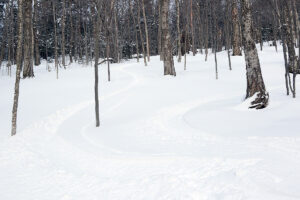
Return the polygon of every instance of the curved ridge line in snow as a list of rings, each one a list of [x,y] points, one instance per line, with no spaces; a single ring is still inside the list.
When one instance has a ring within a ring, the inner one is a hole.
[[[41,132],[56,133],[59,127],[65,121],[80,111],[86,108],[95,102],[92,100],[88,100],[90,101],[85,101],[78,104],[72,105],[57,111],[52,114],[49,115],[43,119],[39,121],[33,123],[19,133],[32,133],[37,131]],[[137,75],[131,72],[124,71],[124,67],[125,68],[131,64],[127,64],[118,69],[122,72],[127,74],[131,77],[133,77],[134,81],[126,87],[99,98],[100,101],[103,101],[128,90],[139,82],[139,79]]]

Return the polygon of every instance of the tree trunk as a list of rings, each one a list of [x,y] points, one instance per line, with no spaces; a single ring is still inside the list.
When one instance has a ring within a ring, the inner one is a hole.
[[[160,0],[159,0],[158,7],[159,17],[158,32],[158,52],[160,56],[160,60],[162,61],[163,60],[162,47],[162,33],[161,26],[162,28],[161,13],[161,4]]]
[[[193,0],[190,0],[190,24],[192,39],[192,46],[193,56],[197,55],[196,54],[195,40],[194,31],[195,33],[193,24],[194,23],[193,20],[194,22],[193,17]]]
[[[205,61],[207,61],[208,57],[208,51],[209,35],[209,27],[208,22],[209,24],[208,17],[208,1],[210,0],[206,0],[205,3]]]
[[[70,0],[69,4],[69,8],[70,16],[69,15],[70,21],[70,42],[69,53],[70,63],[73,63],[73,54],[74,38],[74,31],[73,22],[72,7],[72,0]]]
[[[118,12],[117,7],[114,11],[114,16],[115,32],[115,41],[116,47],[117,59],[117,63],[120,63],[120,59],[119,46],[119,36],[118,25],[117,14],[117,10]]]
[[[22,51],[23,31],[23,0],[18,0],[18,36],[17,55],[17,67],[15,85],[14,98],[12,114],[12,127],[11,134],[13,137],[16,133],[17,127],[17,114],[18,108],[19,92],[19,88],[21,75],[22,61]]]
[[[278,25],[276,20],[276,16],[275,12],[271,13],[273,14],[273,44],[275,47],[276,52],[278,52],[277,42],[278,28],[277,30]]]
[[[145,66],[147,66],[147,62],[145,50],[144,44],[144,40],[143,38],[141,26],[140,19],[140,5],[138,0],[138,25],[140,36],[141,44],[143,53],[144,61]]]
[[[169,14],[169,6],[170,0],[161,0],[161,8],[162,32],[163,51],[164,71],[164,75],[171,75],[176,76],[176,72],[175,71],[173,58],[172,51],[171,37],[169,31],[169,20],[168,22]]]
[[[283,31],[285,35],[286,42],[288,53],[288,67],[289,73],[292,73],[293,75],[293,84],[292,86],[289,79],[289,82],[290,88],[292,92],[293,96],[293,98],[296,98],[296,91],[295,86],[296,88],[295,79],[296,81],[297,70],[298,64],[295,49],[295,43],[294,39],[295,39],[293,28],[293,22],[292,18],[293,18],[291,10],[291,6],[290,1],[286,2],[283,2],[283,21],[284,19]]]
[[[110,60],[109,62],[110,58],[109,60],[110,56],[110,48],[109,41],[110,43],[109,39],[109,35],[110,35],[108,31],[107,38],[106,52],[107,64],[107,68],[108,78],[108,82],[112,81],[111,80],[110,69]]]
[[[213,0],[212,4],[213,4],[212,14],[213,14],[214,31],[214,49],[215,65],[215,71],[216,79],[220,78],[218,76],[218,64],[217,59],[218,43],[218,29],[217,18],[216,7],[216,3],[215,1],[217,0]]]
[[[94,90],[95,94],[95,109],[96,123],[96,127],[99,127],[100,125],[99,106],[98,82],[98,71],[99,53],[99,41],[100,23],[101,22],[100,15],[100,11],[98,5],[97,14],[95,17],[96,18],[94,21],[94,33],[95,47],[94,45],[95,51],[94,50],[95,56],[95,62],[94,66],[95,80]],[[94,8],[93,11],[94,13]]]
[[[6,30],[7,46],[7,66],[7,71],[9,76],[11,75],[10,72],[11,68],[12,50],[12,41],[13,35],[11,35],[11,30],[13,26],[8,24],[12,22],[8,19],[13,17],[10,15],[11,11],[13,5],[9,6],[9,2],[7,5],[6,11],[7,15],[5,20],[6,22]]]
[[[8,54],[7,61],[7,65],[8,75],[11,76],[11,68],[12,62],[11,62],[13,57],[12,52],[13,46],[12,48],[13,44],[13,37],[14,37],[12,33],[13,25],[12,26],[13,22],[12,24],[13,21],[10,21],[11,25],[8,28],[8,32],[9,34],[7,38],[8,42],[7,49],[8,52],[6,53]],[[7,8],[7,12],[9,13],[13,13],[10,11],[13,9],[13,5],[9,5],[11,6],[8,5],[10,4],[6,5],[10,7]],[[13,16],[12,14],[11,14],[10,15],[11,20]]]
[[[185,27],[185,34],[184,49],[184,70],[188,69],[187,68],[187,42],[189,38],[188,39],[187,28],[187,24]]]
[[[295,37],[297,39],[296,46],[297,44],[299,49],[299,45],[298,45],[300,38],[299,39],[299,34],[298,34],[300,30],[300,25],[299,14],[298,16],[296,1],[294,0],[292,0],[292,7],[294,19],[295,33],[296,34]]]
[[[15,34],[15,29],[14,24],[13,26],[15,20],[14,13],[14,1],[11,1],[10,11],[11,13],[11,22],[10,22],[12,25],[10,29],[12,30],[10,30],[11,38],[11,64],[15,64],[15,36],[14,38]],[[11,73],[11,66],[10,68],[10,75]]]
[[[231,25],[229,14],[230,7],[229,2],[231,0],[227,0],[226,3],[226,22],[225,27],[226,37],[225,41],[226,39],[226,46],[228,59],[229,65],[229,70],[232,70],[230,50],[231,48],[231,32],[230,23]]]
[[[54,43],[55,48],[54,46],[55,56],[55,62],[56,76],[57,80],[59,78],[58,75],[58,53],[57,49],[58,51],[57,42],[57,34],[56,19],[56,9],[55,2],[51,2],[53,3],[53,16],[54,32],[54,41],[55,45]]]
[[[5,16],[4,24],[3,26],[3,30],[2,34],[3,34],[1,46],[0,59],[0,68],[1,70],[2,63],[4,59],[4,55],[6,50],[6,39],[4,39],[8,37],[8,32],[9,28],[8,23],[9,23],[8,18],[9,20],[8,15],[8,9],[6,9]]]
[[[201,12],[201,7],[200,3],[198,4],[197,4],[198,20],[197,19],[198,23],[198,31],[199,33],[198,38],[198,42],[200,50],[200,53],[203,54],[203,34],[202,23],[203,25],[202,21]]]
[[[284,19],[282,6],[281,8],[281,12],[280,12],[277,0],[275,0],[271,3],[273,3],[274,15],[278,26],[281,27],[279,30],[280,35],[282,43],[283,48],[283,52],[285,67],[285,82],[287,95],[291,94],[290,93],[290,89],[289,85],[291,78],[290,80],[290,76],[288,68],[287,50],[286,41],[285,29],[283,25],[281,24],[285,24]]]
[[[84,22],[83,26],[84,28],[83,27],[84,33],[84,44],[85,48],[84,46],[85,54],[85,65],[88,66],[89,62],[88,46],[88,32],[87,28],[88,30],[87,22]]]
[[[181,37],[180,22],[180,7],[179,0],[176,0],[177,16],[177,32],[178,36],[177,41],[178,39],[177,43],[178,41],[178,62],[181,62],[182,57],[181,50]]]
[[[240,37],[240,33],[239,28],[240,30],[239,23],[239,19],[238,13],[237,0],[232,0],[232,14],[233,34],[233,42],[232,40],[233,46],[233,56],[241,56],[241,46],[240,41],[241,41]]]
[[[145,12],[145,7],[144,0],[142,0],[142,8],[143,12],[144,24],[145,28],[146,42],[147,54],[148,62],[150,62],[150,46],[149,42],[148,29],[147,20]]]
[[[133,19],[134,28],[135,32],[136,48],[137,58],[137,62],[139,62],[139,56],[140,58],[139,49],[138,34],[138,32],[136,26],[136,22],[133,12],[132,3],[131,5],[131,0],[129,0],[130,13]]]
[[[32,44],[32,37],[33,39],[32,32],[32,0],[27,0],[23,2],[24,12],[24,61],[23,74],[23,78],[27,78],[34,77],[33,66]]]
[[[253,29],[252,24],[252,20],[251,9],[249,0],[241,0],[242,6],[243,31],[243,39],[245,43],[244,52],[245,50],[245,56],[247,75],[247,86],[246,99],[256,95],[255,100],[251,102],[250,108],[262,109],[268,106],[268,102],[269,96],[265,88],[265,87],[261,71],[259,59],[257,49],[254,41],[252,37],[252,31]]]
[[[34,62],[35,66],[37,66],[41,64],[40,57],[39,42],[39,38],[37,29],[38,17],[37,18],[38,7],[37,0],[34,0],[34,17],[33,30],[34,46],[34,52],[35,54],[34,59],[35,57]]]
[[[61,27],[62,31],[61,29],[62,33],[60,34],[62,34],[61,41],[61,49],[62,53],[61,51],[62,61],[62,66],[64,67],[66,66],[65,59],[65,25],[66,11],[65,0],[62,0],[62,13],[63,11],[62,18],[62,23]]]

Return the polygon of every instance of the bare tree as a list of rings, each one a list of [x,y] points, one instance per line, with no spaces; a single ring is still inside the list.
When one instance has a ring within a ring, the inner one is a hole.
[[[54,44],[55,42],[54,46],[55,62],[56,76],[57,80],[59,78],[58,71],[59,71],[58,64],[58,49],[57,32],[56,17],[56,7],[55,3],[57,2],[53,1],[52,3],[53,15],[54,32]]]
[[[63,10],[62,14],[63,12],[62,17],[62,23],[61,28],[62,30],[61,37],[62,35],[61,39],[62,41],[61,42],[62,60],[62,64],[65,68],[66,65],[65,60],[65,23],[66,19],[65,21],[66,15],[66,4],[65,0],[62,0],[62,8],[63,6],[62,10],[63,8],[62,12]]]
[[[145,53],[144,41],[142,33],[141,25],[140,20],[140,11],[141,13],[140,9],[140,5],[139,0],[138,1],[137,5],[138,3],[138,26],[140,37],[143,54],[145,67],[146,65],[147,67],[146,51]]]
[[[137,58],[137,62],[139,62],[139,56],[140,58],[139,49],[139,45],[138,36],[138,32],[136,26],[136,22],[133,12],[132,3],[131,5],[131,0],[128,0],[129,4],[130,14],[133,19],[134,28],[135,34],[136,46]]]
[[[41,64],[40,58],[39,41],[38,31],[37,27],[38,19],[38,4],[37,0],[34,0],[34,12],[33,17],[34,21],[33,23],[33,27],[34,49],[35,54],[34,55],[35,60],[34,61],[35,65],[37,66]]]
[[[216,5],[216,0],[212,0],[212,10],[213,16],[214,32],[214,50],[215,66],[215,71],[216,79],[218,79],[219,78],[218,71],[217,53],[218,49],[218,26],[217,22]]]
[[[265,88],[260,66],[260,63],[257,50],[256,45],[252,37],[252,33],[253,27],[251,9],[249,0],[241,0],[242,6],[242,18],[243,34],[245,57],[247,73],[247,87],[246,98],[252,97],[256,94],[255,100],[251,102],[250,108],[262,109],[268,106],[269,95]]]
[[[182,57],[181,50],[181,37],[182,33],[181,35],[180,24],[180,5],[179,0],[176,0],[177,17],[177,31],[178,37],[177,35],[178,39],[177,37],[178,48],[177,46],[178,50],[178,62],[181,62]]]
[[[237,0],[232,0],[232,14],[233,34],[233,42],[232,40],[233,48],[233,56],[240,56],[241,54],[241,47],[240,40],[241,42],[240,35],[239,17],[237,3]]]
[[[148,28],[146,15],[145,10],[145,5],[144,0],[142,0],[142,7],[143,15],[145,30],[146,40],[146,44],[147,54],[148,62],[150,62],[150,46],[149,41]]]
[[[98,82],[98,71],[99,53],[99,41],[100,25],[101,21],[100,16],[100,11],[99,0],[96,0],[97,14],[95,14],[95,8],[92,9],[92,12],[93,10],[95,16],[94,23],[94,39],[95,43],[94,46],[95,50],[94,51],[95,61],[94,65],[95,83],[94,89],[95,95],[95,109],[96,123],[96,127],[99,127],[100,125],[99,107]]]
[[[171,75],[176,76],[173,57],[172,52],[171,37],[169,31],[169,6],[170,0],[160,0],[161,2],[161,9],[162,33],[163,51],[164,71],[164,75]]]
[[[23,74],[23,78],[27,78],[34,77],[33,64],[33,57],[32,50],[33,44],[32,46],[33,40],[32,42],[33,37],[32,32],[33,34],[32,27],[32,0],[27,0],[23,2],[24,16],[24,59]]]
[[[17,113],[18,109],[19,93],[19,88],[21,75],[22,61],[22,51],[23,31],[23,0],[18,0],[18,36],[17,55],[17,67],[15,84],[14,99],[13,103],[12,118],[12,125],[11,134],[13,137],[16,133],[17,127]]]
[[[195,39],[195,32],[193,22],[194,24],[193,4],[193,0],[190,0],[190,25],[192,40],[192,46],[193,56],[197,55],[196,54]]]
[[[72,0],[69,0],[69,17],[70,21],[69,19],[70,23],[70,38],[69,45],[70,45],[69,49],[69,53],[70,63],[73,63],[73,54],[74,38],[74,30],[73,23],[72,8]]]

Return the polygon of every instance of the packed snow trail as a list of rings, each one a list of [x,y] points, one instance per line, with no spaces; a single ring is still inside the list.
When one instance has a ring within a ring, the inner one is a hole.
[[[298,101],[284,95],[283,58],[268,46],[261,54],[262,69],[267,88],[271,96],[270,106],[266,110],[258,111],[248,110],[243,102],[243,96],[245,88],[245,65],[242,57],[232,58],[233,72],[228,71],[226,53],[220,53],[220,81],[214,80],[213,57],[206,64],[202,55],[188,56],[188,71],[183,71],[183,64],[176,64],[177,77],[162,77],[163,69],[158,57],[153,57],[148,67],[134,61],[112,65],[112,82],[107,82],[105,66],[100,66],[100,100],[101,128],[94,128],[93,68],[72,66],[66,71],[61,71],[61,79],[56,82],[54,73],[47,73],[39,68],[35,80],[26,80],[22,82],[18,133],[17,137],[9,138],[9,128],[6,124],[1,128],[0,145],[0,199],[50,199],[79,199],[135,199],[165,200],[169,199],[226,200],[289,200],[300,199],[300,128],[296,125],[300,115],[300,105]],[[8,122],[10,95],[5,90],[13,81],[5,77],[1,80],[0,89],[6,97],[1,100],[1,121]],[[28,102],[35,99],[34,106]]]

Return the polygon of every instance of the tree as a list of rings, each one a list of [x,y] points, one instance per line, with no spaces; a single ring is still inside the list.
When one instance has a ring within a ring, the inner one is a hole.
[[[145,5],[144,0],[142,0],[142,6],[143,16],[145,29],[146,43],[147,54],[148,62],[150,62],[150,46],[149,42],[148,29],[147,20],[145,10]]]
[[[212,0],[212,8],[213,18],[214,30],[213,28],[214,32],[214,49],[215,65],[215,71],[216,79],[218,79],[218,64],[217,59],[218,43],[218,27],[217,20],[216,7],[216,3],[215,1],[217,0]]]
[[[99,104],[98,85],[98,71],[99,53],[99,41],[100,23],[101,22],[100,15],[100,11],[99,2],[96,0],[97,14],[94,14],[96,19],[94,19],[94,31],[95,49],[94,51],[95,55],[94,73],[95,75],[95,84],[94,88],[95,96],[95,109],[96,123],[96,127],[99,127],[100,125],[99,108]],[[95,12],[93,7],[93,12]]]
[[[40,57],[39,43],[39,39],[37,27],[38,21],[38,4],[37,0],[34,0],[34,9],[33,20],[34,18],[33,25],[33,30],[34,46],[34,53],[35,51],[34,58],[35,58],[34,60],[34,64],[37,66],[41,64]]]
[[[33,34],[32,27],[32,0],[27,0],[23,2],[24,16],[24,59],[23,74],[23,78],[27,78],[34,77],[33,64],[33,44],[33,37],[32,32]]]
[[[62,64],[65,68],[66,63],[65,65],[65,26],[66,10],[65,0],[62,0],[63,11],[62,14],[63,12],[62,17],[62,31],[61,36],[62,34],[61,41],[62,39],[61,43],[62,59]]]
[[[292,0],[289,0],[284,2],[283,9],[284,15],[283,13],[285,23],[284,25],[284,29],[286,36],[287,45],[288,49],[288,54],[289,60],[288,64],[289,72],[293,74],[293,85],[290,84],[290,87],[293,94],[293,98],[296,98],[296,79],[298,68],[298,58],[296,55],[295,47],[296,45],[297,32],[298,32],[297,28],[297,24],[296,22],[298,17],[295,16],[295,12],[293,12],[292,4]],[[293,28],[296,27],[295,29]]]
[[[268,106],[269,95],[265,88],[260,66],[260,63],[257,50],[256,45],[252,37],[253,24],[252,19],[251,9],[249,0],[241,0],[242,6],[242,20],[243,32],[244,48],[247,74],[247,84],[246,99],[255,96],[255,100],[251,102],[250,108],[262,109]]]
[[[241,42],[240,35],[239,17],[238,13],[237,0],[232,0],[232,14],[233,34],[233,42],[232,40],[233,48],[233,56],[240,56],[241,54],[241,49],[240,40]]]
[[[170,0],[160,0],[161,2],[161,17],[162,25],[161,29],[162,33],[163,60],[164,62],[164,75],[171,75],[176,76],[173,57],[172,52],[171,37],[169,31],[169,20],[168,22],[169,16],[169,6]]]
[[[135,35],[136,47],[137,58],[137,62],[139,62],[139,56],[140,58],[139,49],[138,34],[138,32],[136,26],[136,22],[135,17],[133,13],[133,9],[132,7],[131,0],[128,0],[129,4],[130,14],[133,20],[134,28]]]
[[[23,31],[23,0],[18,0],[18,36],[17,55],[17,66],[16,75],[15,86],[14,97],[12,115],[12,127],[11,134],[12,136],[16,135],[17,125],[17,113],[18,109],[19,93],[19,88],[21,75],[22,61],[22,51]]]
[[[140,11],[141,13],[140,9],[140,5],[139,0],[138,1],[137,5],[138,3],[138,26],[140,37],[143,54],[145,67],[146,65],[147,67],[146,51],[145,53],[144,41],[142,33],[141,25],[140,20],[141,16],[140,18]]]
[[[56,17],[56,7],[55,2],[56,4],[55,0],[52,3],[53,17],[54,33],[54,44],[55,42],[54,47],[55,61],[56,77],[58,80],[58,69],[59,71],[58,64],[58,46],[57,42],[58,44],[57,32]]]
[[[176,0],[177,17],[177,32],[178,36],[177,41],[178,45],[177,49],[178,47],[178,62],[181,62],[182,57],[181,50],[181,37],[182,33],[181,35],[180,24],[180,7],[179,0]]]

